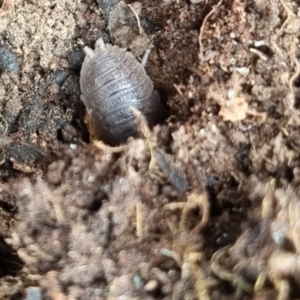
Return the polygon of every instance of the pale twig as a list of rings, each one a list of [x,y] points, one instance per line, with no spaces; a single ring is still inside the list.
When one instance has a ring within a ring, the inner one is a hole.
[[[209,18],[214,14],[218,7],[222,4],[223,0],[220,0],[217,4],[206,16],[203,21],[202,26],[200,30],[199,39],[200,57],[200,61],[202,61],[204,60],[203,53],[203,43],[202,43],[204,31],[205,25]]]
[[[106,152],[113,153],[117,153],[122,152],[128,149],[129,147],[129,145],[123,145],[116,147],[112,147],[105,144],[101,141],[94,141],[93,143],[97,148],[102,150]]]
[[[141,35],[143,31],[140,24],[140,20],[138,14],[134,8],[129,4],[128,3],[128,7],[131,9],[135,16],[136,17],[139,30],[139,34]]]
[[[188,105],[186,98],[182,92],[179,85],[173,84],[174,87],[179,94],[183,99],[186,105]]]
[[[268,59],[268,57],[262,52],[257,49],[253,48],[250,48],[250,52],[254,53],[255,54],[261,58],[262,60],[267,61]]]
[[[135,107],[131,107],[130,109],[131,109],[136,119],[137,125],[138,123],[138,128],[139,130],[145,138],[146,142],[147,142],[150,153],[151,160],[150,161],[149,166],[149,170],[153,170],[155,165],[155,157],[154,152],[156,145],[156,144],[151,142],[151,133],[146,120],[145,116]]]
[[[287,14],[287,18],[284,22],[283,25],[282,25],[280,30],[282,30],[290,20],[291,18],[296,16],[290,8],[289,10],[289,8],[284,0],[280,0],[281,3]]]
[[[190,269],[195,281],[194,284],[195,290],[198,296],[198,299],[207,300],[211,300],[209,286],[209,281],[208,277],[205,273],[201,267],[203,263],[203,253],[193,252],[189,254],[188,258],[188,262]]]

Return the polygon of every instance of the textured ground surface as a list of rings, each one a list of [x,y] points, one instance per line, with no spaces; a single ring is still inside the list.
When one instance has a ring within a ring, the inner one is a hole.
[[[190,0],[147,0],[122,2],[103,0],[0,0],[0,273],[0,299],[7,299],[83,299],[150,299],[185,299],[299,299],[300,289],[300,112],[300,51],[299,47],[300,21],[299,1],[279,0],[223,0],[218,1]],[[84,55],[83,45],[93,47],[99,36],[108,42],[127,48],[140,60],[145,50],[152,48],[146,69],[168,108],[168,119],[148,132],[142,118],[137,118],[141,135],[128,141],[126,149],[118,153],[96,148],[85,120],[85,108],[80,99],[79,74]]]

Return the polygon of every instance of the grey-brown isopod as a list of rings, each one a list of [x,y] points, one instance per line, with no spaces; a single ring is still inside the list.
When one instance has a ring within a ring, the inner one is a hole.
[[[152,122],[160,112],[162,108],[159,94],[154,90],[152,82],[146,73],[143,67],[130,52],[116,46],[105,44],[101,37],[96,43],[94,52],[89,46],[84,48],[86,56],[81,69],[80,80],[82,99],[100,138],[107,143],[112,145],[116,145],[126,141],[128,137],[136,134],[136,129],[135,118],[130,107],[135,107],[145,115],[148,121]]]

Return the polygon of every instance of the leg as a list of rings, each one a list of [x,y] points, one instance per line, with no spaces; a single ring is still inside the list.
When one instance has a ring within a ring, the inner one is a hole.
[[[146,50],[143,56],[141,63],[141,64],[144,68],[147,62],[151,51],[152,46],[151,44],[150,48],[146,49]]]
[[[98,39],[95,44],[95,48],[98,49],[102,50],[106,48],[105,44],[102,38],[102,37]]]
[[[83,49],[87,57],[89,58],[93,57],[94,53],[94,51],[90,48],[86,46],[87,47],[83,47],[85,48]]]

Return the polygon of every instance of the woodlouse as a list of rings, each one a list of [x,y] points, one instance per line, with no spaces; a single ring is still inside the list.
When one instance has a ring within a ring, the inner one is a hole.
[[[106,43],[100,38],[96,43],[94,52],[89,46],[84,48],[86,55],[82,67],[80,76],[81,96],[93,123],[99,137],[104,141],[112,145],[116,145],[126,141],[128,137],[134,135],[136,132],[135,118],[130,107],[135,107],[144,114],[150,123],[154,122],[162,109],[159,94],[155,91],[151,80],[146,73],[143,67],[129,51]]]

